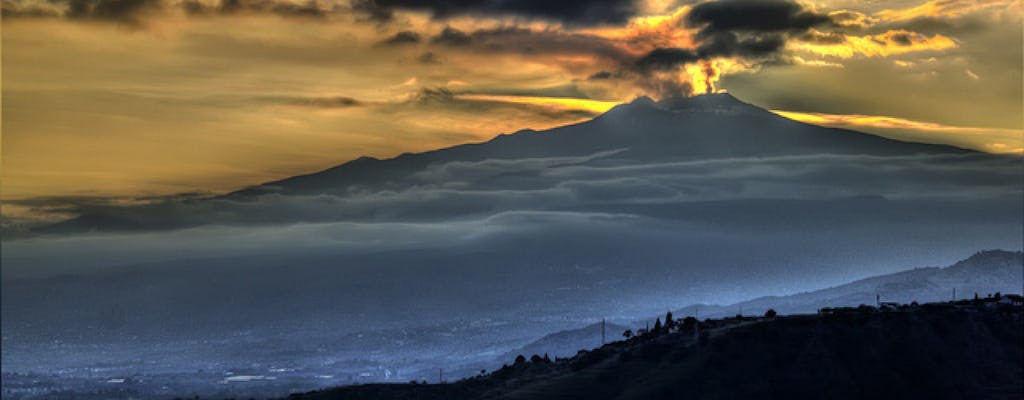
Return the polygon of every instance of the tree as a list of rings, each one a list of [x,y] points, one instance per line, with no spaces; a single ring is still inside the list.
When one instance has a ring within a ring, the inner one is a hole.
[[[657,318],[653,329],[653,333],[657,335],[661,333],[662,329],[662,323],[660,318]]]
[[[622,335],[627,340],[633,337],[633,331],[630,329],[628,329],[624,331]]]
[[[671,331],[671,330],[676,324],[676,323],[673,318],[672,312],[668,311],[666,314],[665,325],[667,331]]]
[[[765,312],[764,316],[767,318],[775,318],[777,314],[777,312],[773,309],[769,309]]]
[[[515,359],[514,364],[516,365],[520,365],[525,363],[526,362],[526,358],[522,355],[520,353]]]

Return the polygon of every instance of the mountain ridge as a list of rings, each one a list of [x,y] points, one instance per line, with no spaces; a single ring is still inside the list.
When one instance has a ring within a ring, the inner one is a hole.
[[[36,229],[35,233],[68,233],[88,231],[147,230],[174,229],[211,224],[300,222],[323,221],[304,216],[292,206],[286,212],[299,215],[285,216],[259,207],[260,200],[275,196],[330,196],[346,198],[374,193],[389,194],[423,187],[422,174],[461,163],[487,163],[521,161],[547,162],[550,169],[577,163],[598,167],[612,165],[649,165],[718,160],[775,160],[786,157],[807,156],[821,157],[830,156],[916,157],[921,155],[971,158],[985,161],[1002,160],[1000,156],[944,145],[905,142],[850,130],[821,127],[787,119],[724,93],[656,101],[643,97],[618,105],[591,120],[541,131],[526,130],[500,135],[483,142],[463,144],[419,153],[405,153],[387,160],[363,156],[316,172],[271,181],[214,197],[195,199],[166,199],[143,205],[88,207],[75,218]],[[505,172],[497,182],[485,182],[475,178],[479,170],[452,176],[451,180],[472,179],[471,184],[483,184],[490,189],[538,188],[546,171]],[[472,208],[482,210],[490,206],[481,202]],[[375,215],[391,215],[388,210],[378,210]],[[427,184],[443,186],[443,180]],[[210,212],[210,207],[227,209]],[[521,180],[514,173],[525,173]],[[331,216],[329,222],[341,217]]]
[[[544,130],[525,129],[511,133],[498,135],[482,142],[468,143],[421,152],[406,153],[390,158],[379,158],[362,156],[350,161],[318,171],[273,181],[229,193],[224,196],[264,193],[267,186],[275,187],[293,182],[328,175],[336,175],[347,168],[355,168],[357,172],[364,172],[363,168],[371,164],[378,165],[384,162],[400,162],[405,160],[427,158],[444,152],[461,153],[471,150],[480,150],[497,144],[508,145],[511,140],[542,141],[545,136],[559,135],[568,131],[577,131],[580,140],[595,137],[586,131],[593,124],[610,120],[613,125],[621,125],[623,118],[628,123],[636,123],[643,117],[652,117],[669,115],[674,118],[684,117],[711,118],[744,115],[761,117],[776,123],[790,124],[797,127],[812,127],[828,132],[901,146],[907,146],[924,153],[943,152],[966,154],[979,152],[950,145],[921,143],[897,140],[848,129],[827,128],[792,120],[740,100],[728,93],[720,93],[676,98],[669,98],[657,101],[645,96],[641,96],[628,103],[619,104],[590,120]],[[623,129],[613,129],[611,133],[621,133]],[[606,150],[615,145],[607,144],[602,149]],[[551,155],[538,152],[534,156]],[[494,153],[488,149],[484,153]],[[678,134],[687,132],[672,132]]]

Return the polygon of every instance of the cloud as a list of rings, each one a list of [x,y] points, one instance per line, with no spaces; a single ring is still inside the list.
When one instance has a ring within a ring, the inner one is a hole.
[[[786,58],[782,56],[788,42],[794,38],[825,40],[840,40],[827,34],[814,35],[813,27],[836,26],[829,15],[817,13],[795,2],[780,0],[763,1],[757,0],[718,0],[699,3],[687,11],[677,23],[696,30],[689,47],[657,47],[635,60],[635,66],[643,77],[641,87],[658,88],[655,93],[678,96],[692,94],[693,85],[703,86],[703,93],[712,93],[716,91],[716,84],[723,74],[719,69],[720,63],[709,62],[713,60],[732,59],[730,65],[740,70],[750,69],[749,65],[757,65],[769,61],[780,62]],[[681,79],[679,74],[664,74],[680,69],[686,72],[685,78]],[[700,62],[699,68],[685,68]]]
[[[791,43],[790,47],[795,50],[825,56],[847,59],[857,56],[864,57],[884,57],[919,52],[935,52],[954,48],[958,46],[951,38],[938,34],[930,36],[904,30],[891,30],[879,34],[860,36],[848,35],[844,36],[842,41],[821,41],[817,40],[810,42],[796,41]]]
[[[636,149],[623,148],[572,155],[434,161],[418,164],[423,156],[407,156],[394,161],[369,160],[357,165],[339,167],[338,171],[368,170],[366,179],[358,174],[340,184],[309,191],[299,181],[287,187],[211,198],[181,197],[117,203],[92,199],[42,199],[19,203],[24,206],[49,207],[60,203],[63,211],[82,214],[82,218],[48,229],[57,233],[63,229],[163,230],[205,225],[272,225],[305,222],[420,222],[472,218],[504,212],[557,210],[620,213],[627,206],[641,204],[686,207],[694,204],[775,199],[824,201],[854,196],[871,196],[927,202],[945,199],[980,201],[1020,196],[1018,159],[978,154],[952,154],[897,156],[843,155],[835,154],[716,158],[685,161],[635,158]],[[463,101],[449,91],[429,90],[423,94],[433,101]],[[673,219],[673,214],[650,210],[644,216]],[[462,107],[494,107],[485,103],[465,102]],[[492,146],[515,142],[496,139]],[[519,136],[516,141],[532,138]]]
[[[395,45],[416,44],[421,42],[421,35],[416,32],[410,31],[401,31],[388,38],[380,42],[380,44],[387,45]]]
[[[213,1],[191,0],[63,0],[45,1],[5,0],[3,4],[3,16],[14,18],[62,17],[74,20],[89,20],[114,22],[136,27],[144,26],[147,18],[170,14],[177,10],[191,16],[200,16],[250,14],[274,15],[285,17],[324,19],[340,10],[335,5],[314,0],[302,2],[283,0],[219,0]]]
[[[466,0],[444,1],[412,0],[357,0],[352,3],[354,9],[366,15],[371,19],[380,22],[387,22],[393,19],[395,11],[399,10],[429,13],[434,20],[442,20],[462,16],[487,17],[499,17],[510,16],[551,21],[573,26],[581,26],[615,24],[621,24],[626,22],[638,12],[634,0],[573,0],[554,2],[503,0]]]
[[[442,62],[440,57],[436,53],[432,52],[425,52],[416,57],[416,61],[423,64],[438,64]]]
[[[116,21],[134,25],[140,23],[138,19],[139,15],[147,11],[153,11],[161,8],[161,2],[158,0],[70,0],[68,4],[67,17],[73,19],[92,19]]]
[[[876,16],[883,20],[891,22],[910,21],[921,18],[952,19],[961,17],[983,11],[994,9],[1000,9],[1007,10],[1016,3],[1012,0],[992,0],[982,1],[960,0],[930,0],[913,7],[898,9],[888,9],[879,11]]]
[[[700,55],[693,51],[688,49],[674,48],[658,48],[645,55],[636,62],[637,66],[643,69],[667,69],[674,68],[679,65],[688,64],[703,59]]]
[[[431,39],[431,43],[449,46],[467,46],[473,41],[472,37],[464,32],[455,28],[449,27],[444,28],[439,34]]]
[[[993,141],[1017,143],[1017,147],[985,145],[987,150],[998,149],[1000,153],[1010,153],[1017,152],[1024,136],[1024,129],[1019,129],[946,125],[932,122],[920,121],[897,117],[850,114],[809,113],[778,110],[772,111],[787,118],[817,125],[839,127],[876,132],[890,135],[894,132],[914,132],[915,140],[927,142],[939,142],[935,136],[941,135],[946,140],[950,142],[949,135],[964,136],[977,136],[986,137],[989,144]],[[930,139],[927,135],[934,135]]]
[[[333,97],[323,97],[294,99],[289,104],[303,106],[326,108],[343,108],[361,106],[366,104],[358,100],[350,97],[338,96]]]
[[[828,15],[815,13],[795,2],[784,0],[719,0],[698,4],[686,15],[686,22],[688,26],[699,28],[698,37],[707,38],[725,32],[771,33],[788,32],[802,32],[814,27],[824,25],[833,22]]]
[[[4,18],[11,18],[15,19],[28,18],[54,18],[63,16],[65,10],[57,5],[50,2],[21,1],[15,0],[3,0],[0,4],[0,12]]]

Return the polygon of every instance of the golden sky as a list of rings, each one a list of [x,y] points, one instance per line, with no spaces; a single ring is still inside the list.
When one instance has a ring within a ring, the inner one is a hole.
[[[362,155],[383,157],[474,141],[527,128],[542,129],[587,119],[620,102],[644,95],[657,98],[726,90],[743,100],[802,121],[857,129],[909,140],[951,144],[993,152],[1022,152],[1021,2],[940,0],[868,2],[836,0],[815,3],[764,0],[670,1],[569,1],[546,8],[533,2],[457,0],[442,8],[433,2],[398,0],[3,0],[2,49],[2,200],[57,196],[138,197],[194,192],[217,193],[332,166]]]

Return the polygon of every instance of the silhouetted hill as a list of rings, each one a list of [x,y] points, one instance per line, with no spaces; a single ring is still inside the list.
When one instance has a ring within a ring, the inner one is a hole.
[[[979,252],[948,267],[924,267],[867,278],[841,285],[808,292],[779,296],[767,296],[727,305],[696,304],[673,310],[676,316],[696,315],[702,318],[717,318],[734,316],[741,312],[745,315],[761,315],[770,308],[784,314],[813,313],[822,308],[831,307],[849,307],[863,304],[874,305],[878,294],[880,301],[905,303],[949,301],[956,287],[958,299],[972,298],[975,292],[983,297],[996,292],[1010,293],[1019,292],[1024,284],[1024,253],[1001,250],[988,250]],[[528,355],[549,353],[553,356],[568,356],[579,350],[592,348],[600,334],[600,323],[581,328],[566,330],[550,334],[529,345],[503,355],[505,360],[511,359],[518,354]],[[658,316],[651,316],[640,321],[633,321],[631,327],[608,323],[607,336],[610,340],[619,339],[624,330],[653,323]]]
[[[542,360],[520,362],[490,374],[443,385],[422,384],[361,385],[293,395],[292,400],[361,399],[645,399],[821,398],[838,399],[880,398],[899,399],[1019,399],[1024,389],[1024,310],[1017,295],[1013,304],[1007,299],[934,303],[879,311],[873,307],[850,308],[823,314],[702,321],[699,328],[690,323],[672,332],[636,338],[549,363]]]
[[[566,357],[574,355],[578,350],[588,350],[601,346],[601,322],[580,328],[561,331],[548,334],[528,344],[508,352],[499,359],[503,361],[512,360],[518,355],[543,355],[547,354],[551,357]],[[606,342],[621,340],[623,331],[630,328],[626,326],[608,322],[605,327]]]

